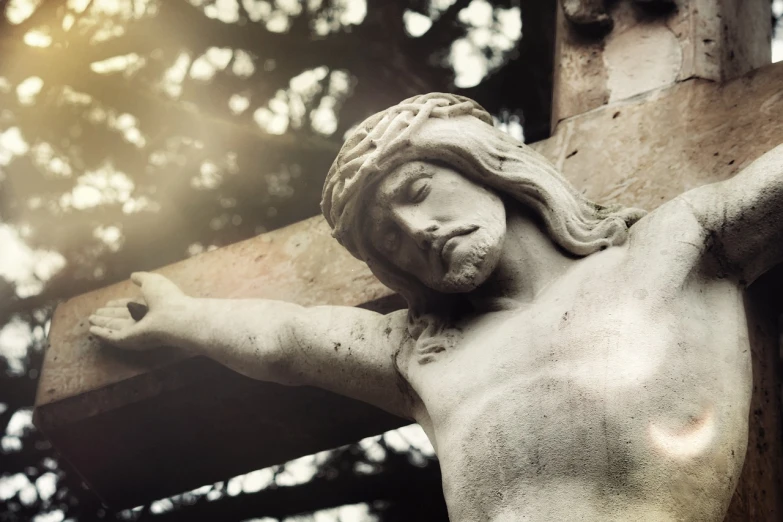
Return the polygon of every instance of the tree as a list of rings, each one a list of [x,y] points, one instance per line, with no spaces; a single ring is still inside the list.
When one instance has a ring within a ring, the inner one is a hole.
[[[60,509],[64,516],[83,519],[116,517],[101,506],[35,430],[26,428],[49,315],[54,302],[127,277],[132,270],[150,269],[317,214],[322,181],[346,131],[367,116],[406,97],[431,90],[460,91],[481,99],[502,119],[516,125],[521,114],[522,92],[509,81],[513,76],[547,78],[547,64],[534,74],[522,61],[509,61],[519,50],[521,11],[517,2],[451,1],[370,2],[351,0],[296,1],[76,0],[12,0],[0,2],[5,14],[0,23],[0,169],[0,213],[6,245],[17,245],[17,266],[26,258],[30,269],[20,275],[4,274],[0,315],[8,345],[26,341],[24,355],[4,367],[2,423],[12,435],[0,456],[5,484],[5,520],[27,520],[48,510]],[[364,499],[389,520],[411,519],[410,507],[418,503],[432,507],[429,513],[416,506],[417,515],[431,521],[444,516],[437,466],[431,458],[418,456],[419,466],[409,466],[410,453],[385,451],[383,462],[371,462],[358,445],[336,453],[320,465],[320,475],[304,485],[266,489],[254,495],[229,496],[228,483],[174,500],[184,508],[156,515],[161,519],[194,519],[218,511],[222,520],[252,516],[254,507],[262,504],[269,515],[278,516]],[[454,68],[450,56],[456,52],[471,56],[478,74],[472,79]],[[527,82],[525,89],[548,98],[549,86]],[[352,470],[357,466],[371,467],[372,474],[359,478]],[[288,501],[307,493],[310,503]],[[500,90],[514,94],[503,98],[488,94]],[[436,502],[422,502],[434,492]],[[156,511],[149,505],[141,513]]]

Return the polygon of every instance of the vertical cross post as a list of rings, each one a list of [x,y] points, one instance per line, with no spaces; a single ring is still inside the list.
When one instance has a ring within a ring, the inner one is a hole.
[[[696,79],[724,82],[771,63],[771,6],[768,0],[626,0],[607,2],[603,0],[565,0],[566,4],[600,7],[605,13],[576,18],[563,9],[558,10],[558,33],[554,64],[553,124],[604,105],[632,98],[643,93],[671,86],[678,82]]]
[[[651,98],[666,89],[690,80],[723,83],[771,63],[771,3],[766,0],[624,0],[612,3],[601,0],[560,0],[562,9],[558,9],[554,78],[552,126],[566,136],[573,134],[573,124],[568,120],[606,105],[615,105],[614,119],[622,116],[622,103],[648,94]],[[776,288],[781,296],[783,273],[765,276],[748,292],[746,300],[749,333],[752,347],[754,383],[745,466],[726,519],[730,522],[779,520],[783,515],[783,410],[781,406],[781,368],[779,314],[768,288]],[[707,174],[701,170],[715,168],[706,161],[694,161],[677,167],[678,184],[688,187],[700,185]],[[672,121],[669,135],[673,141],[688,139],[674,130],[676,121]],[[633,148],[646,145],[641,143],[629,147],[633,156]],[[631,169],[644,168],[637,162]],[[600,132],[591,139],[601,140]],[[572,155],[580,150],[574,145]],[[568,172],[565,162],[560,166]]]

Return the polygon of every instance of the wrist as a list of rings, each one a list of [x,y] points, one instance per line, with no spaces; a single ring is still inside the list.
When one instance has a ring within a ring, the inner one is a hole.
[[[163,344],[190,351],[201,351],[199,347],[207,342],[202,337],[204,331],[203,327],[205,324],[203,300],[183,295],[177,300],[166,306],[165,311],[156,319],[160,322],[161,340]]]

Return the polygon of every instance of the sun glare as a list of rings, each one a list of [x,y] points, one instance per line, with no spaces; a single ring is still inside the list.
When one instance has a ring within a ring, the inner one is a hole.
[[[16,285],[16,292],[19,297],[27,297],[37,294],[42,290],[45,283],[65,266],[65,259],[58,253],[46,250],[34,250],[27,245],[17,229],[8,225],[0,224],[0,250],[3,254],[0,258],[0,276]]]
[[[5,14],[8,21],[13,24],[20,24],[30,17],[41,2],[41,0],[10,0],[6,8],[6,12]]]
[[[456,73],[455,86],[462,88],[468,88],[479,84],[490,71],[503,63],[505,54],[513,49],[521,37],[521,18],[519,8],[515,7],[509,9],[495,8],[486,0],[474,0],[458,14],[459,20],[469,27],[468,35],[453,42],[449,59]],[[486,54],[489,50],[491,58]]]
[[[42,30],[32,30],[25,34],[24,39],[25,44],[32,47],[45,48],[50,46],[52,42],[52,37],[46,32]]]

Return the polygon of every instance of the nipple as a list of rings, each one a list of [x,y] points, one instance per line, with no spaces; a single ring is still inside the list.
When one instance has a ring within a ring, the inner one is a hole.
[[[653,423],[649,425],[648,433],[654,445],[663,455],[680,460],[688,460],[696,457],[703,453],[714,439],[716,432],[716,420],[711,406],[705,413],[687,423],[685,427],[675,430],[660,427]]]

